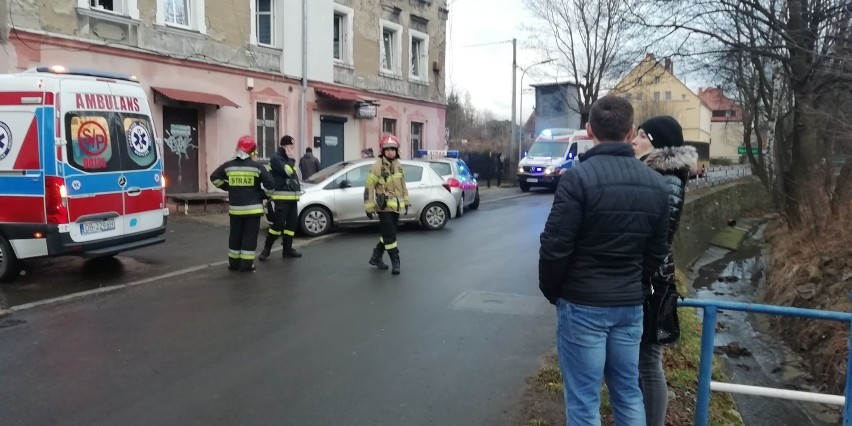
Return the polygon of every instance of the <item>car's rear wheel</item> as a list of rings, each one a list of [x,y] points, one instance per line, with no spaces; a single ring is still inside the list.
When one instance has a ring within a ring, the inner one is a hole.
[[[310,237],[317,237],[328,233],[332,225],[332,218],[331,214],[326,208],[319,206],[312,206],[305,209],[300,216],[300,227],[303,233]]]
[[[11,282],[19,276],[20,270],[20,263],[16,257],[8,241],[0,234],[0,282]]]
[[[457,209],[457,217],[462,217],[464,214],[464,206],[465,200],[463,192],[460,197]]]
[[[470,207],[471,210],[477,210],[480,204],[480,196],[478,188],[476,191],[474,200]]]
[[[526,183],[520,182],[522,183],[519,183],[520,190],[523,192],[529,192],[530,188],[530,185]]]
[[[450,217],[449,209],[444,205],[440,203],[430,203],[422,211],[420,220],[422,225],[429,230],[435,231],[444,228]]]

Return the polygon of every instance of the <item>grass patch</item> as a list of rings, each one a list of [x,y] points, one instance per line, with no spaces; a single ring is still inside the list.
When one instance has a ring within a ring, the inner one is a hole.
[[[674,394],[674,398],[670,400],[666,424],[674,426],[694,425],[694,420],[701,335],[701,325],[696,309],[680,309],[679,314],[681,326],[681,339],[676,347],[666,348],[664,358],[665,369],[670,392]],[[522,419],[517,423],[529,426],[553,426],[565,424],[562,381],[556,354],[550,354],[544,357],[544,364],[537,374],[528,380],[529,386],[524,396]],[[711,396],[710,425],[744,425],[730,394],[714,393]],[[601,401],[602,424],[607,425],[614,424],[608,392],[604,385]],[[722,361],[717,358],[714,363],[713,380],[724,380],[724,375],[721,369]],[[677,280],[681,294],[686,294],[686,280],[684,275],[678,271]]]

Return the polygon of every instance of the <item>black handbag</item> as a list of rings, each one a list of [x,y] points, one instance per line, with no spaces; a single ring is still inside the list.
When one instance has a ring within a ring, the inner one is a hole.
[[[644,302],[643,342],[648,343],[669,346],[676,344],[680,336],[680,329],[677,308],[677,300],[681,297],[674,286],[652,284],[649,289],[650,293],[646,291]]]

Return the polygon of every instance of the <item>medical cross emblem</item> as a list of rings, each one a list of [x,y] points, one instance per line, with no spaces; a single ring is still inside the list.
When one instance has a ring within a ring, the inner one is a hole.
[[[151,143],[147,128],[140,122],[134,122],[129,128],[127,136],[129,145],[135,155],[143,158],[149,154],[151,147]]]
[[[10,128],[4,123],[0,121],[0,160],[5,159],[11,151],[12,143],[12,137]]]

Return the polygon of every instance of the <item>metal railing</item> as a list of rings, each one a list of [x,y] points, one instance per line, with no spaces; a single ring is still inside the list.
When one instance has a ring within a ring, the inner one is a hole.
[[[703,309],[703,317],[695,421],[696,426],[706,426],[709,421],[710,391],[744,394],[811,402],[839,405],[843,405],[843,426],[852,426],[852,406],[847,402],[852,395],[852,333],[850,333],[849,344],[850,352],[847,356],[847,372],[844,396],[830,395],[773,388],[750,386],[712,381],[712,376],[717,317],[718,310],[725,310],[833,321],[845,323],[852,329],[852,313],[847,313],[809,309],[713,300],[685,299],[679,302],[678,307],[693,307]]]
[[[690,180],[687,186],[691,189],[710,187],[727,183],[745,176],[752,175],[751,165],[746,164],[739,165],[723,166],[713,166],[707,167],[704,171],[704,175]]]

